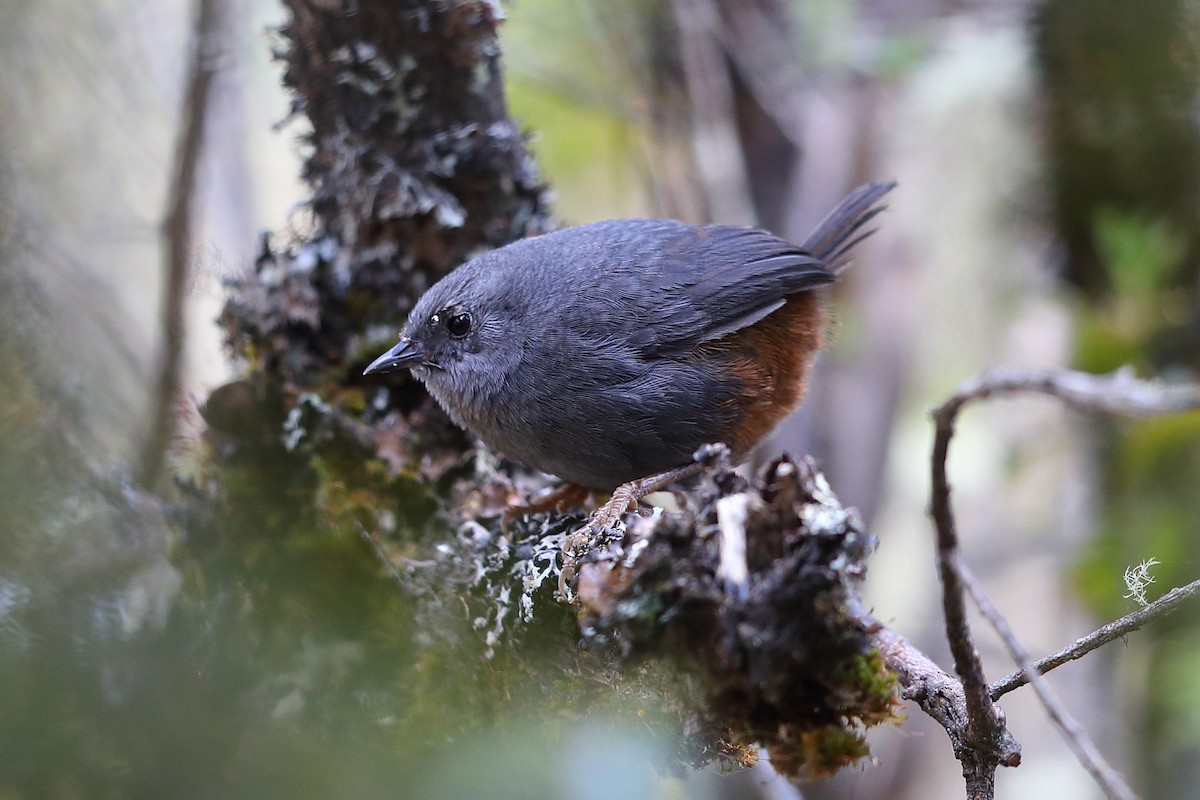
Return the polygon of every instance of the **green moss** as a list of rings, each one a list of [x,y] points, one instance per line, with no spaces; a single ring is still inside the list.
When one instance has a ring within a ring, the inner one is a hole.
[[[897,675],[887,668],[882,655],[878,649],[874,648],[849,662],[851,674],[849,684],[856,687],[859,700],[855,705],[854,713],[865,725],[873,725],[883,723],[896,723],[901,721]]]

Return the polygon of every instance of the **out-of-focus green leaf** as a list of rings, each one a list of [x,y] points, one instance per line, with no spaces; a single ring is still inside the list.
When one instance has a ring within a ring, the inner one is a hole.
[[[1145,344],[1140,326],[1134,330],[1126,330],[1117,325],[1109,308],[1086,307],[1079,312],[1076,325],[1074,364],[1076,368],[1089,372],[1102,373],[1110,372],[1127,365],[1143,366],[1145,357]]]
[[[1110,275],[1116,295],[1122,302],[1152,303],[1158,290],[1162,288],[1170,275],[1178,266],[1186,254],[1188,243],[1187,237],[1166,220],[1109,206],[1099,209],[1094,218],[1094,230],[1097,246]]]

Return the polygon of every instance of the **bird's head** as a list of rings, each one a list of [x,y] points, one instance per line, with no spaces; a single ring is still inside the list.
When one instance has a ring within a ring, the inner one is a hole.
[[[498,276],[472,262],[451,273],[428,290],[417,303],[402,329],[398,343],[371,363],[363,373],[369,375],[410,369],[453,416],[461,416],[468,406],[485,401],[503,381],[513,365],[519,361],[522,347],[521,321],[513,300]]]

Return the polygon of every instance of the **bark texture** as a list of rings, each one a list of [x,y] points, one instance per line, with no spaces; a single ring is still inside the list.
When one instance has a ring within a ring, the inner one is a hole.
[[[284,84],[293,94],[293,114],[306,120],[304,176],[313,194],[289,232],[266,237],[253,273],[234,284],[222,321],[231,350],[250,364],[248,381],[217,391],[208,404],[206,419],[218,430],[240,429],[249,405],[268,412],[270,427],[287,415],[290,446],[345,436],[383,455],[394,473],[415,464],[414,453],[442,455],[425,463],[448,464],[469,447],[408,376],[364,382],[359,375],[371,356],[392,342],[409,309],[427,286],[474,254],[551,228],[545,190],[518,126],[507,116],[496,33],[500,5],[487,2],[309,2],[288,0],[291,19],[280,29],[277,56],[285,63]]]

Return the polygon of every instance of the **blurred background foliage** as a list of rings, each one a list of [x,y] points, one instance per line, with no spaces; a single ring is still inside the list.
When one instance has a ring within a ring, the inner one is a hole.
[[[147,417],[159,274],[158,237],[189,32],[187,3],[47,0],[3,4],[0,13],[0,278],[0,797],[786,797],[760,768],[735,776],[669,773],[671,709],[650,681],[622,691],[609,675],[580,674],[588,662],[530,664],[484,659],[485,635],[457,610],[400,591],[352,516],[313,494],[329,473],[287,457],[278,427],[256,431],[262,444],[214,474],[200,454],[198,401],[236,372],[219,348],[220,280],[248,269],[260,230],[302,225],[297,133],[268,54],[283,10],[271,0],[234,1],[205,160],[202,243],[189,296],[188,405],[177,459],[178,501],[163,508],[120,486]],[[761,224],[798,240],[849,186],[868,178],[898,178],[892,211],[831,300],[839,321],[815,391],[771,448],[815,453],[844,502],[859,505],[881,543],[868,584],[878,615],[941,655],[926,505],[927,409],[962,379],[996,362],[1105,371],[1129,364],[1145,375],[1194,380],[1200,370],[1200,6],[1191,0],[889,1],[520,0],[501,30],[512,112],[525,126],[566,223],[635,214]],[[1200,564],[1200,419],[1195,414],[1132,424],[1077,419],[1044,402],[1022,401],[969,411],[950,464],[969,557],[1032,650],[1046,653],[1132,606],[1119,577],[1127,566],[1155,557],[1156,590],[1193,580]],[[1200,609],[1187,609],[1053,677],[1056,688],[1147,798],[1191,798],[1200,779]],[[805,797],[960,798],[962,783],[941,732],[914,716],[908,729],[873,734],[876,764],[803,789]],[[1096,791],[1024,693],[1004,702],[1026,765],[1000,773],[1000,797],[1094,798]],[[218,482],[227,502],[209,509],[188,501]],[[993,677],[1009,669],[996,643],[983,643]],[[429,619],[453,633],[450,646],[430,647]],[[573,705],[594,709],[585,723],[562,712]]]

